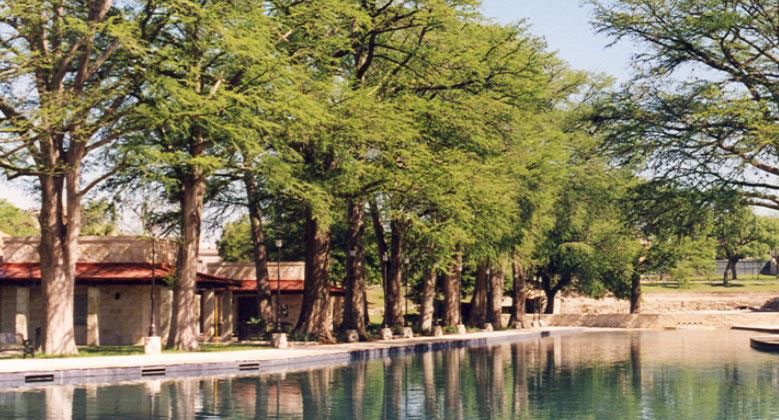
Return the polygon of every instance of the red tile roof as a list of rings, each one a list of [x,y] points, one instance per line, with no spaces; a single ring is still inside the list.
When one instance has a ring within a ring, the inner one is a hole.
[[[152,264],[148,263],[76,263],[76,282],[95,282],[146,283],[151,281],[152,273]],[[41,280],[40,263],[1,263],[0,268],[0,283],[7,282],[37,282]],[[204,286],[218,286],[225,287],[240,285],[239,281],[224,278],[198,272],[198,284]],[[157,264],[154,268],[154,277],[159,280],[165,279],[173,274],[174,270],[171,266]]]

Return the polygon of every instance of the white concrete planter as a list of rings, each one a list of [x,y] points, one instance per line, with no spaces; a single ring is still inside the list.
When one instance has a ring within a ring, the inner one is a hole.
[[[286,333],[273,333],[272,336],[272,347],[274,348],[278,348],[282,349],[284,348],[288,348],[288,344],[287,335]]]
[[[443,335],[443,328],[440,326],[434,326],[433,329],[433,336],[438,337],[444,336]]]
[[[390,340],[393,338],[393,334],[391,329],[389,328],[382,328],[381,331],[380,330],[382,340]]]
[[[161,337],[157,336],[151,336],[149,337],[144,337],[143,344],[144,342],[144,354],[160,354],[162,349],[161,346]]]
[[[489,332],[493,331],[493,327],[491,323],[486,323],[483,328],[482,331],[485,332]]]
[[[456,330],[457,334],[466,334],[467,332],[465,325],[461,324],[459,324],[456,326]]]
[[[414,337],[413,330],[411,327],[404,327],[403,330],[403,338],[412,338]]]

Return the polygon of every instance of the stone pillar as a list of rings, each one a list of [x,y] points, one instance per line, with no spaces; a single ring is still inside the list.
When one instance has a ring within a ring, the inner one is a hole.
[[[99,322],[100,300],[100,289],[96,287],[87,287],[87,309],[86,332],[86,344],[90,346],[100,346],[99,331]]]
[[[18,334],[22,334],[26,340],[28,337],[28,322],[29,300],[29,288],[25,287],[9,287],[2,289],[2,313],[0,317],[2,320],[2,332]]]
[[[216,321],[215,316],[215,293],[211,290],[206,290],[202,292],[203,305],[202,303],[203,311],[202,315],[203,323],[203,335],[207,337],[213,337],[214,333],[214,329]]]
[[[222,292],[222,304],[221,308],[222,326],[221,337],[228,338],[232,337],[234,329],[234,320],[233,316],[234,312],[233,307],[233,292],[229,291]]]
[[[196,294],[196,311],[195,318],[202,321],[202,309],[203,295],[199,294]],[[203,330],[203,322],[197,322],[197,330],[199,335],[205,333]]]

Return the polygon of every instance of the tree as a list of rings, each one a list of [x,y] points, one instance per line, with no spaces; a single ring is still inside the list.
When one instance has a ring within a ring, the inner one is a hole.
[[[16,207],[5,199],[0,199],[0,231],[11,236],[33,236],[40,231],[34,217],[28,213]]]
[[[622,220],[627,236],[633,238],[629,261],[630,291],[620,293],[629,296],[631,313],[640,313],[641,295],[641,281],[644,276],[670,272],[677,277],[686,271],[701,270],[707,265],[713,264],[713,248],[708,237],[711,221],[711,194],[705,194],[689,189],[670,188],[662,182],[647,181],[635,176],[624,194],[619,200],[622,211]],[[720,198],[727,199],[727,194]]]
[[[776,71],[779,40],[776,36],[776,17],[779,13],[779,4],[773,0],[729,1],[720,2],[704,0],[594,0],[594,27],[618,40],[627,39],[640,45],[634,60],[644,67],[628,85],[605,101],[595,119],[608,127],[608,147],[621,161],[640,165],[646,174],[670,184],[682,184],[702,190],[737,189],[747,204],[775,209],[779,208],[779,168],[775,143],[779,117],[779,75]]]
[[[107,236],[115,235],[119,232],[118,224],[118,214],[113,203],[103,198],[87,202],[82,209],[82,214],[83,226],[80,233],[84,235]]]
[[[754,215],[750,208],[742,206],[716,209],[710,235],[717,243],[717,257],[728,261],[723,274],[723,284],[728,287],[728,271],[731,271],[733,280],[737,280],[737,272],[736,268],[739,261],[746,258],[767,258],[776,245],[779,238],[779,233],[767,219]]]
[[[535,268],[546,297],[545,313],[553,313],[555,296],[561,291],[570,288],[586,295],[599,297],[610,291],[618,297],[626,297],[630,280],[629,260],[635,255],[636,240],[628,235],[622,225],[622,215],[618,200],[624,192],[628,179],[623,171],[607,168],[597,157],[578,162],[574,159],[575,167],[571,168],[554,205],[554,226],[544,233],[544,238],[534,251]]]
[[[133,97],[144,86],[143,69],[134,64],[146,52],[144,25],[152,19],[153,3],[143,3],[132,9],[108,0],[70,2],[39,0],[2,2],[0,9],[0,111],[4,140],[0,150],[0,165],[8,178],[33,177],[40,191],[40,241],[39,250],[44,301],[43,352],[53,354],[77,353],[73,330],[73,299],[75,263],[78,259],[78,239],[81,229],[81,201],[87,193],[117,171],[124,161],[121,148],[111,147],[131,131],[125,121],[132,116],[137,103]],[[118,166],[106,167],[100,156],[115,155]]]
[[[178,203],[179,242],[170,332],[167,347],[183,350],[197,349],[196,291],[195,286],[202,217],[208,182],[218,170],[226,166],[236,151],[258,142],[257,131],[267,127],[267,122],[258,111],[273,104],[269,91],[286,84],[273,85],[272,81],[285,80],[286,67],[282,66],[285,57],[275,54],[275,41],[282,36],[261,7],[250,1],[195,3],[184,1],[166,5],[153,30],[158,34],[153,44],[153,53],[146,62],[146,72],[149,82],[140,99],[143,105],[141,118],[135,122],[145,129],[145,135],[134,138],[133,149],[145,159],[136,168],[148,179],[162,183],[166,188],[169,197]]]

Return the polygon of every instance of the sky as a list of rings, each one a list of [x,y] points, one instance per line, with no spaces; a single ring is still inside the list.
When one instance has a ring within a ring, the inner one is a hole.
[[[591,12],[590,6],[583,6],[580,0],[484,0],[482,10],[485,15],[502,23],[512,23],[525,19],[532,34],[545,38],[550,51],[556,51],[559,57],[566,61],[575,69],[608,74],[615,77],[618,82],[629,79],[629,59],[632,52],[630,44],[623,43],[607,48],[610,41],[606,36],[595,33],[589,23]],[[23,188],[19,182],[8,182],[0,179],[0,198],[4,198],[20,208],[37,208],[36,202],[29,189]]]
[[[618,82],[627,81],[630,76],[629,60],[632,53],[632,44],[625,42],[609,47],[611,40],[605,35],[596,33],[590,24],[591,14],[591,7],[578,0],[484,0],[482,10],[485,15],[495,19],[501,23],[514,23],[524,19],[529,26],[530,32],[545,39],[550,50],[557,52],[559,57],[565,60],[575,69],[607,74],[615,77]]]

